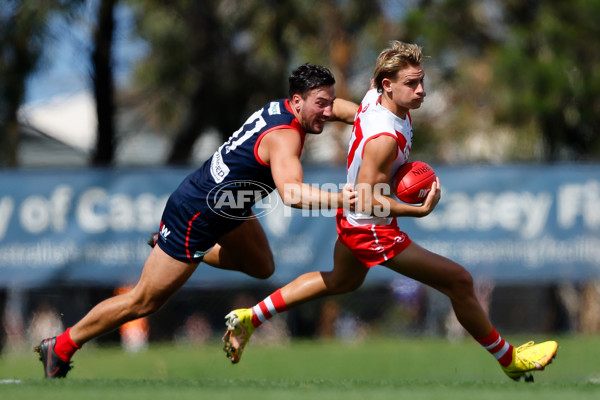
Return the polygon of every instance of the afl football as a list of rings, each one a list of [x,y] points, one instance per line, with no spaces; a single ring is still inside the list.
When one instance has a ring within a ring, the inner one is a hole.
[[[397,172],[394,179],[394,187],[396,196],[403,202],[411,204],[418,204],[422,203],[431,189],[433,183],[436,179],[436,175],[433,169],[426,163],[419,161],[405,163]]]

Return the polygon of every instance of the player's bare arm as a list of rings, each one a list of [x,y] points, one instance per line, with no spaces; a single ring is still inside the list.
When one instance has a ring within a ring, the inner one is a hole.
[[[396,156],[397,146],[395,139],[387,135],[383,135],[369,141],[365,145],[362,165],[358,174],[358,184],[365,188],[364,190],[359,190],[359,195],[357,208],[367,210],[374,210],[389,207],[391,217],[423,217],[431,213],[439,201],[441,194],[438,180],[432,185],[432,189],[423,204],[419,205],[412,205],[397,201],[391,197],[387,196],[382,200],[383,194],[380,189],[383,185],[387,185],[390,179],[391,173],[392,163]],[[387,193],[391,193],[390,189]]]
[[[301,140],[298,131],[283,129],[268,133],[259,144],[259,155],[262,160],[270,164],[272,176],[284,203],[290,207],[306,209],[317,208],[337,208],[343,205],[347,208],[352,206],[355,200],[355,194],[350,187],[338,193],[322,191],[303,182],[303,170],[299,158],[301,146]]]
[[[329,120],[332,121],[339,121],[344,122],[348,124],[353,124],[356,113],[359,107],[358,104],[351,101],[339,98],[336,98],[333,103],[332,115]]]

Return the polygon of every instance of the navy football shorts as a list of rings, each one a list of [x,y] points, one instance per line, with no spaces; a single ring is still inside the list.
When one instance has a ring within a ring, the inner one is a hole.
[[[245,220],[240,220],[225,218],[216,214],[208,207],[204,201],[199,201],[192,198],[188,189],[194,190],[186,179],[178,189],[169,197],[161,219],[157,245],[167,254],[177,260],[190,263],[200,262],[205,254],[217,243],[220,237],[239,226]]]

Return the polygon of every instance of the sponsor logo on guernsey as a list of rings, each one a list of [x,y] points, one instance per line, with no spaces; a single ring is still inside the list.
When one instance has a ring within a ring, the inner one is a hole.
[[[210,172],[212,176],[216,183],[221,183],[228,174],[229,174],[230,170],[223,160],[220,147],[214,154],[211,161],[210,168]]]
[[[281,114],[280,105],[278,102],[271,102],[268,111],[269,115],[276,115]]]

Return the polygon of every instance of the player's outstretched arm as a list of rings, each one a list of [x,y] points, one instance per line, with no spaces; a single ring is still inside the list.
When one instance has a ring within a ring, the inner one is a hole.
[[[270,164],[272,176],[278,191],[285,205],[295,208],[308,209],[333,209],[342,207],[349,208],[353,207],[356,195],[350,186],[339,192],[324,191],[303,182],[303,170],[299,158],[301,146],[301,141],[297,132],[292,130],[279,130],[271,132],[265,136],[260,145],[259,152],[262,160]]]
[[[356,113],[359,107],[358,104],[351,101],[339,98],[335,98],[333,105],[332,115],[329,121],[340,121],[344,122],[348,124],[353,124]]]

